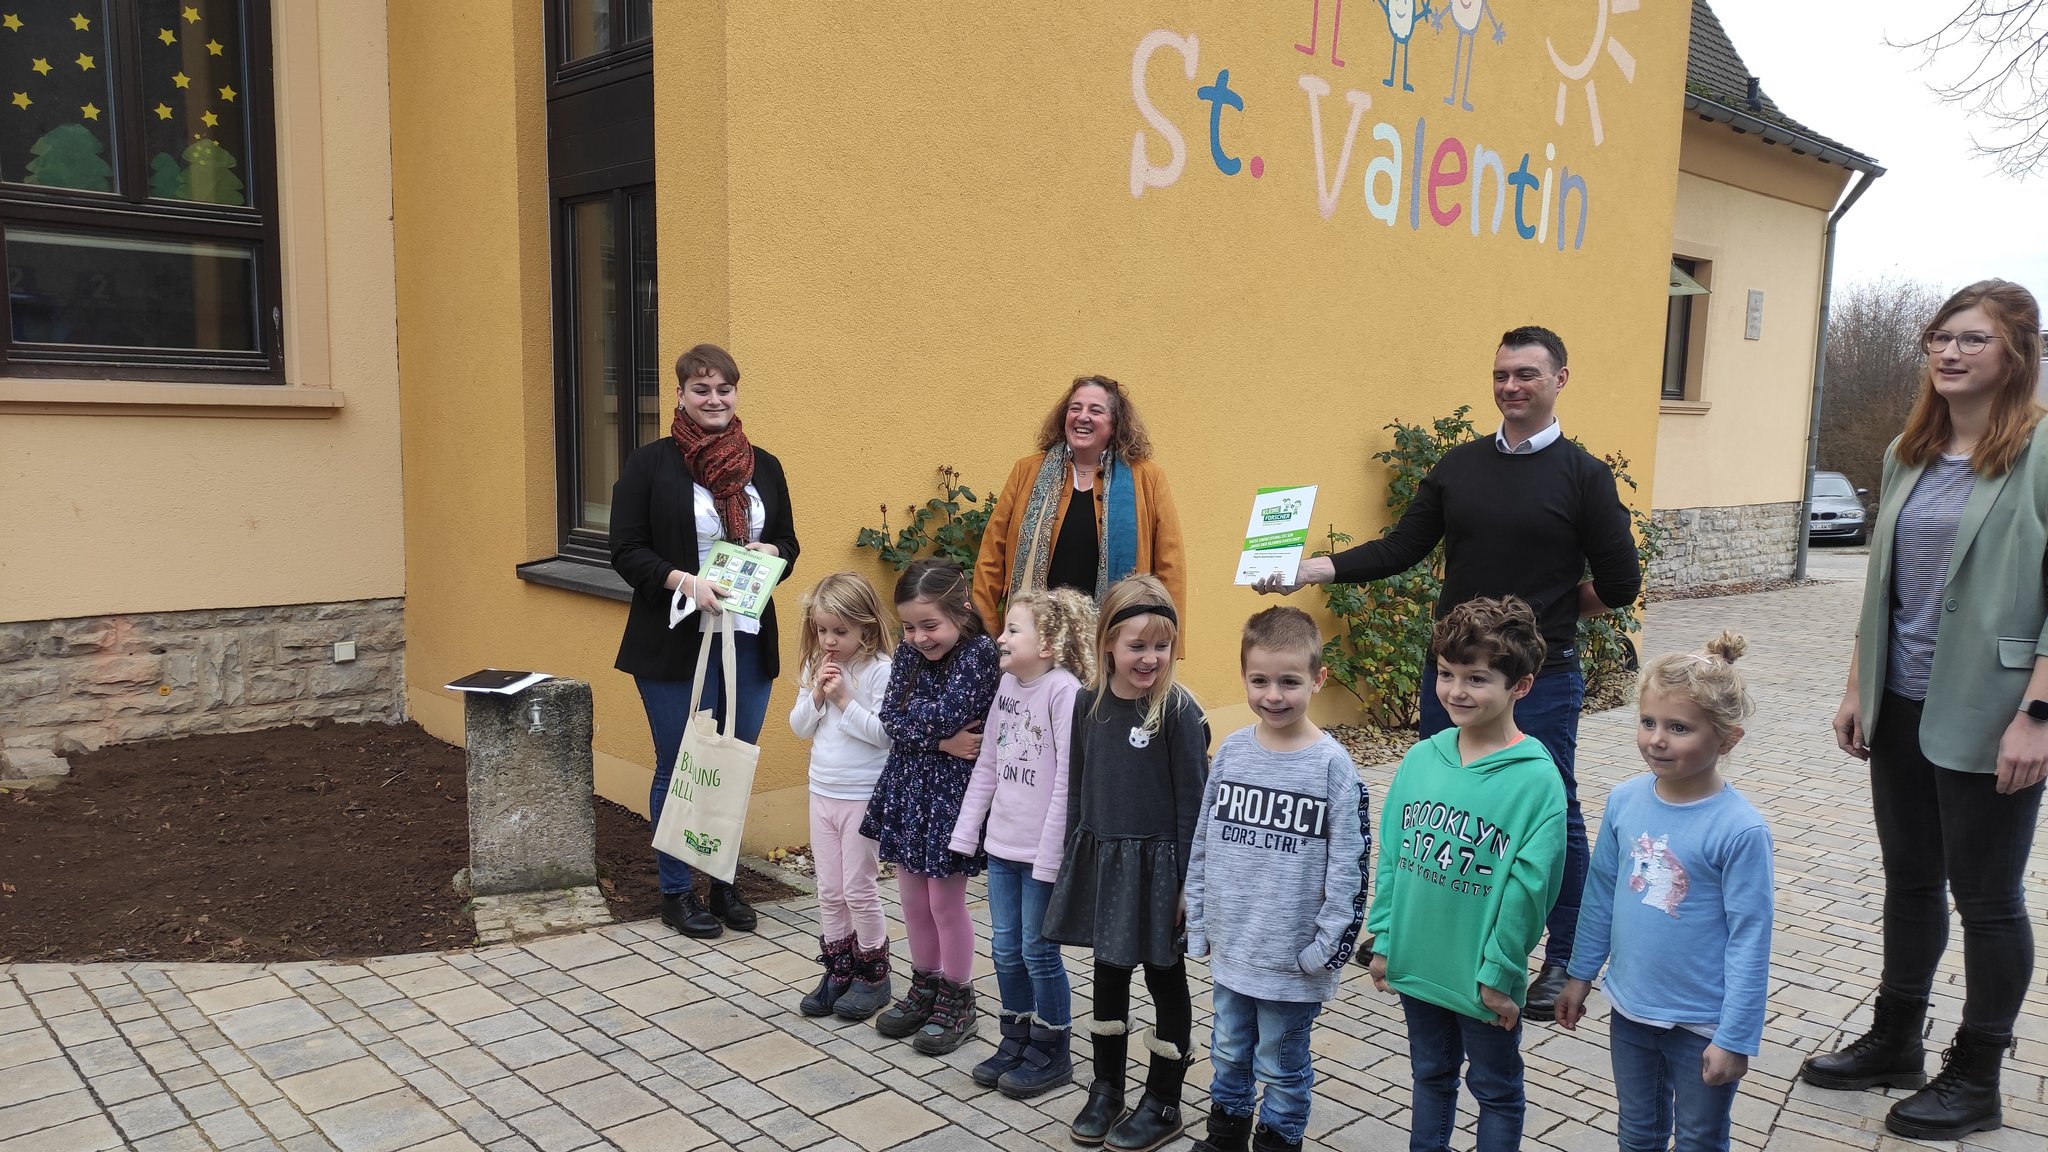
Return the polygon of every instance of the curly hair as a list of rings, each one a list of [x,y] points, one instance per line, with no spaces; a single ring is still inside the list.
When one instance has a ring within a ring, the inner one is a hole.
[[[1740,735],[1742,723],[1756,708],[1741,674],[1734,667],[1735,661],[1746,652],[1746,640],[1739,635],[1726,631],[1705,646],[1704,653],[1673,653],[1662,656],[1642,667],[1636,683],[1637,699],[1650,692],[1691,702],[1705,714],[1722,742]]]
[[[1459,604],[1433,626],[1430,648],[1431,657],[1440,662],[1484,664],[1503,674],[1511,684],[1535,673],[1543,664],[1547,647],[1533,611],[1525,601],[1512,595],[1499,598],[1479,598]]]
[[[1039,451],[1048,451],[1065,439],[1065,418],[1074,395],[1083,387],[1094,386],[1105,391],[1111,420],[1111,447],[1118,457],[1128,464],[1150,459],[1152,447],[1142,419],[1129,395],[1117,380],[1101,375],[1088,375],[1076,378],[1049,413],[1039,431],[1037,446]]]
[[[1054,664],[1069,671],[1084,684],[1093,682],[1096,667],[1095,638],[1097,627],[1096,609],[1092,598],[1065,587],[1020,594],[1008,603],[1011,610],[1022,608],[1028,610],[1041,639],[1051,652]]]

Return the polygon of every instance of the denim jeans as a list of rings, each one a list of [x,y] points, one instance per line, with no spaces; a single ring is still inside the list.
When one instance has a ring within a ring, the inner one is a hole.
[[[1521,1025],[1511,1030],[1403,994],[1401,1000],[1407,1026],[1413,1082],[1410,1152],[1446,1152],[1456,1124],[1457,1090],[1461,1066],[1465,1067],[1465,1081],[1479,1107],[1476,1152],[1512,1152],[1519,1148],[1525,1117],[1524,1070],[1519,1048]]]
[[[689,700],[691,682],[634,677],[649,722],[655,749],[655,767],[650,794],[650,822],[658,826],[678,750],[692,709]],[[735,635],[734,649],[738,703],[731,734],[746,742],[756,744],[764,721],[773,681],[763,673],[759,636],[742,633]],[[707,637],[704,642],[712,647],[700,708],[710,708],[723,725],[726,714],[719,637]],[[660,888],[665,896],[692,891],[692,871],[685,861],[656,851]]]
[[[1003,1012],[1013,1015],[1034,1013],[1044,1025],[1066,1028],[1071,1022],[1071,991],[1059,946],[1040,934],[1053,884],[1033,879],[1030,865],[988,856],[987,886],[992,934],[992,954]]]
[[[1711,1039],[1682,1027],[1656,1028],[1633,1021],[1617,1011],[1610,1011],[1611,1057],[1618,1104],[1618,1141],[1623,1152],[1725,1152],[1730,1146],[1731,1111],[1740,1081],[1708,1086],[1702,1078],[1702,1056]]]
[[[1957,771],[1936,766],[1922,755],[1918,735],[1924,703],[1887,692],[1871,744],[1870,770],[1874,817],[1885,873],[1883,916],[1883,985],[1905,997],[1926,998],[1947,944],[1950,894],[1963,925],[1965,993],[1961,1023],[1993,1036],[2010,1036],[2033,972],[2034,940],[2025,902],[2024,877],[2043,795],[2042,783],[2014,794],[1997,794],[1994,773]]]
[[[1211,1102],[1214,1108],[1231,1115],[1246,1116],[1254,1110],[1254,1078],[1266,1088],[1259,1110],[1259,1119],[1289,1142],[1301,1141],[1308,1120],[1314,1076],[1310,1050],[1311,1025],[1323,1006],[1320,1001],[1298,1002],[1269,1000],[1241,995],[1216,982],[1213,987]]]
[[[1569,667],[1537,676],[1530,693],[1514,706],[1514,719],[1519,730],[1543,743],[1557,765],[1567,800],[1564,878],[1559,896],[1546,919],[1545,965],[1567,966],[1570,962],[1590,856],[1586,825],[1578,797],[1575,770],[1575,753],[1579,716],[1584,700],[1584,675],[1575,660]],[[1450,718],[1435,694],[1436,667],[1433,661],[1426,667],[1417,729],[1425,739],[1451,726]]]

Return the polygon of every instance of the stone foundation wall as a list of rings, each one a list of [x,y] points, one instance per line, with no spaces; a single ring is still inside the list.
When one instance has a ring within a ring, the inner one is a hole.
[[[402,598],[0,623],[0,747],[52,748],[61,753],[173,735],[252,730],[320,719],[395,722],[404,719]],[[332,646],[342,640],[356,643],[356,660],[337,664]]]
[[[1646,585],[1651,592],[1667,592],[1697,587],[1790,577],[1795,565],[1801,506],[1800,502],[1757,505],[1654,510],[1652,520],[1665,534],[1663,552],[1646,573]]]

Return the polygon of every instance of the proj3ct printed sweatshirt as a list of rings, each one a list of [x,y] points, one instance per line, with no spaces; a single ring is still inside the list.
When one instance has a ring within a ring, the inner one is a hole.
[[[1477,1019],[1493,1020],[1477,993],[1481,983],[1523,1003],[1527,989],[1527,957],[1538,941],[1563,883],[1566,799],[1558,770],[1541,742],[1526,734],[1514,745],[1464,764],[1455,726],[1415,745],[1403,760],[1384,798],[1381,821],[1381,851],[1368,926],[1375,952],[1385,957],[1388,983],[1399,992]]]

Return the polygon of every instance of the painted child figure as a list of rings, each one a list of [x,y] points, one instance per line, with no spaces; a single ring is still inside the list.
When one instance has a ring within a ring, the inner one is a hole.
[[[1375,954],[1369,966],[1376,988],[1398,991],[1406,1018],[1414,1084],[1410,1149],[1414,1152],[1443,1152],[1455,1128],[1460,1070],[1479,1106],[1476,1152],[1511,1152],[1519,1146],[1525,1115],[1520,1016],[1528,985],[1527,959],[1563,884],[1566,804],[1559,773],[1542,743],[1517,729],[1513,711],[1544,661],[1545,645],[1534,614],[1520,598],[1468,600],[1435,624],[1430,650],[1437,667],[1436,691],[1454,726],[1415,745],[1403,759],[1383,801],[1376,885],[1367,924]]]
[[[1320,628],[1300,609],[1279,605],[1248,620],[1240,649],[1245,694],[1258,722],[1227,737],[1213,758],[1191,856],[1185,893],[1189,956],[1209,956],[1213,986],[1212,1073],[1206,1138],[1195,1145],[1198,1152],[1297,1152],[1308,1120],[1314,1076],[1310,1055],[1310,1029],[1324,1002],[1333,997],[1363,921],[1366,893],[1362,882],[1371,843],[1368,797],[1348,752],[1307,718],[1308,703],[1326,682]],[[1255,1073],[1266,1089],[1254,1125]]]
[[[1744,735],[1741,723],[1754,707],[1734,662],[1746,648],[1742,638],[1725,633],[1700,654],[1669,654],[1645,666],[1638,679],[1639,723],[1635,742],[1651,771],[1621,784],[1610,794],[1592,859],[1567,984],[1558,1001],[1558,1021],[1571,1030],[1583,1016],[1590,983],[1604,964],[1621,1149],[1665,1149],[1703,1152],[1730,1147],[1732,1104],[1749,1059],[1758,1053],[1765,1014],[1773,914],[1773,842],[1765,819],[1724,778],[1719,766]]]
[[[800,1004],[802,1014],[864,1020],[888,1003],[891,992],[889,946],[878,883],[879,845],[860,831],[875,785],[887,761],[891,743],[879,715],[891,671],[887,651],[887,626],[878,594],[866,577],[843,571],[824,578],[804,598],[799,648],[800,682],[788,723],[797,737],[813,741],[809,770],[810,840],[818,893],[824,972],[817,987]]]
[[[1095,608],[1091,597],[1066,588],[1020,594],[1011,600],[998,646],[1003,673],[985,728],[985,738],[952,835],[951,850],[963,855],[986,851],[993,960],[1001,1001],[1000,1042],[995,1054],[972,1069],[972,1079],[1014,1098],[1029,1098],[1071,1081],[1071,991],[1059,946],[1042,936],[1045,910],[1060,868],[1068,803],[1068,774],[1076,697],[1094,670]]]
[[[877,1018],[877,1031],[889,1038],[912,1036],[916,1050],[936,1056],[952,1052],[976,1031],[977,1013],[972,977],[975,946],[966,895],[968,879],[985,868],[985,856],[950,851],[952,833],[982,740],[981,730],[999,679],[998,655],[973,604],[969,574],[952,562],[927,558],[907,566],[895,587],[896,612],[903,628],[880,718],[892,745],[859,832],[878,842],[880,859],[898,865],[898,886],[913,967],[909,992]]]
[[[1063,860],[1046,912],[1045,937],[1094,950],[1092,1032],[1094,1072],[1085,1104],[1071,1126],[1072,1140],[1124,1152],[1145,1152],[1177,1138],[1183,1130],[1180,1098],[1191,1056],[1192,1004],[1186,969],[1181,898],[1208,765],[1206,720],[1191,694],[1174,682],[1178,614],[1161,580],[1140,574],[1113,584],[1100,605],[1096,677],[1076,701]],[[1140,966],[1154,1005],[1155,1025],[1147,1044],[1152,1056],[1143,1094],[1135,1109],[1124,1110],[1131,978]]]

